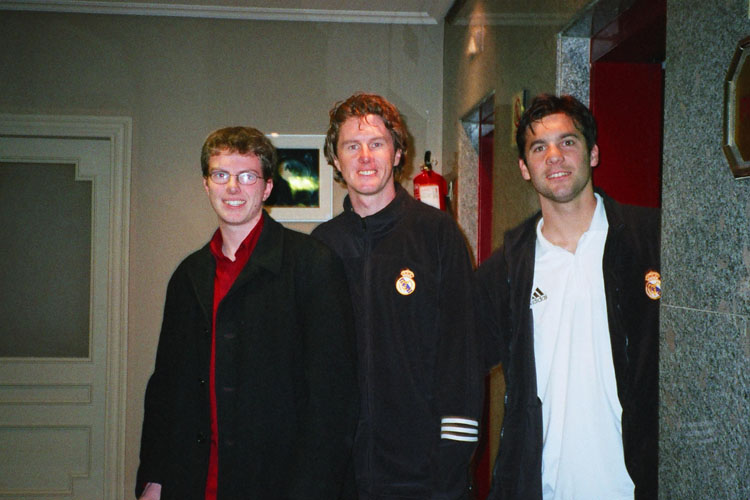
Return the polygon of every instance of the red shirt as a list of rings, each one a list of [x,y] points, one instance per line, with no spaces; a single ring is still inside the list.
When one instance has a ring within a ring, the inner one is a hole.
[[[213,312],[212,319],[212,335],[210,365],[210,401],[211,431],[209,463],[205,494],[205,500],[216,500],[218,481],[218,429],[215,379],[216,313],[219,305],[248,261],[254,249],[262,230],[264,218],[262,216],[259,221],[243,241],[236,252],[234,262],[225,256],[222,251],[223,240],[220,230],[216,231],[210,243],[210,249],[216,261],[216,270],[214,282]]]

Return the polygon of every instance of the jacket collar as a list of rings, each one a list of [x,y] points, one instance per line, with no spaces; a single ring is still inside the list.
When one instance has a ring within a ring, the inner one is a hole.
[[[516,262],[520,264],[513,269],[508,269],[509,273],[514,274],[510,279],[519,279],[522,284],[533,278],[535,255],[536,231],[537,224],[542,215],[540,210],[514,229],[507,232],[504,238],[503,249],[509,262]],[[603,190],[595,187],[595,192],[601,196],[603,201],[609,228],[608,241],[624,227],[623,217],[620,204],[607,195]],[[524,273],[524,276],[518,276],[518,273]]]
[[[264,209],[263,214],[264,224],[256,246],[249,260],[240,273],[226,296],[229,297],[232,293],[250,280],[263,269],[277,275],[281,272],[283,248],[283,226],[268,215]],[[211,318],[213,305],[213,290],[216,266],[214,258],[210,250],[210,241],[199,251],[193,264],[188,269],[189,276],[202,309],[207,318]]]
[[[594,188],[595,192],[601,196],[603,201],[610,230],[620,230],[624,225],[624,223],[620,204],[610,197],[600,188]]]
[[[399,219],[405,208],[412,198],[408,193],[400,184],[396,183],[396,195],[392,201],[385,207],[378,212],[369,216],[361,217],[355,212],[352,206],[349,195],[345,197],[343,205],[345,214],[347,218],[352,224],[356,223],[359,228],[363,231],[376,234],[388,231]]]
[[[538,222],[542,215],[541,210],[539,210],[520,225],[506,233],[504,240],[504,246],[507,252],[514,254],[518,251],[524,252],[529,241],[535,244],[536,238],[536,229]],[[620,204],[607,195],[601,188],[594,188],[594,191],[602,198],[610,230],[614,229],[618,230],[622,228],[624,224]]]

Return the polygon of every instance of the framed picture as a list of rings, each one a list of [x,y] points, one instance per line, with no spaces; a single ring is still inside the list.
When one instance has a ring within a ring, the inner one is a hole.
[[[278,150],[278,161],[273,176],[274,186],[271,194],[265,203],[265,208],[275,220],[293,222],[326,221],[332,217],[332,190],[333,174],[332,169],[325,160],[324,149],[325,135],[278,135],[270,134],[269,138]]]
[[[520,120],[526,106],[526,90],[525,89],[516,93],[512,96],[511,109],[511,131],[510,144],[514,149],[516,145],[516,134]]]
[[[725,85],[724,136],[723,149],[735,178],[745,178],[750,177],[750,36],[739,42],[726,76]]]

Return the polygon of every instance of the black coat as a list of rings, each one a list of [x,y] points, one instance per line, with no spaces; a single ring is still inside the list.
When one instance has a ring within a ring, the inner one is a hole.
[[[216,324],[216,383],[219,442],[218,500],[271,499],[336,499],[350,458],[358,407],[353,320],[345,275],[339,259],[326,247],[309,237],[286,229],[265,214],[264,228],[250,259],[218,308]],[[207,245],[183,260],[169,282],[155,369],[147,386],[136,495],[147,481],[162,484],[162,499],[203,500],[210,447],[209,370],[215,261]]]
[[[660,269],[660,217],[659,210],[622,205],[600,192],[603,198],[609,226],[602,263],[609,325],[618,396],[622,407],[622,430],[626,468],[635,485],[635,500],[655,499],[657,495],[658,449],[658,383],[659,301],[648,298],[645,291],[645,274]],[[493,254],[478,270],[483,328],[489,344],[486,350],[488,366],[502,361],[506,384],[505,412],[499,450],[493,473],[493,485],[488,500],[541,500],[542,420],[541,403],[537,395],[532,313],[530,305],[535,259],[536,225],[541,214],[537,214],[506,234],[503,247]]]
[[[476,431],[481,410],[482,372],[478,355],[474,311],[474,276],[467,248],[458,228],[449,215],[413,198],[398,184],[396,198],[376,214],[362,218],[353,211],[348,196],[342,214],[317,228],[312,234],[332,247],[343,260],[349,279],[357,325],[361,403],[361,416],[354,447],[355,465],[360,499],[457,499],[466,497],[469,481],[468,465],[477,442],[454,440],[446,430],[452,426],[442,420],[446,417],[458,417],[467,421],[468,432]],[[406,275],[413,286],[411,293],[396,286]]]

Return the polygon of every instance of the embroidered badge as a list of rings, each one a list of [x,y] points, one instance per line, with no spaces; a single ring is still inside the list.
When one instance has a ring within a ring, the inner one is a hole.
[[[661,295],[661,280],[660,273],[656,271],[648,271],[645,276],[645,290],[646,294],[650,299],[655,300],[660,299]]]
[[[410,294],[414,292],[416,285],[415,281],[413,280],[414,274],[410,269],[404,269],[400,271],[401,276],[396,280],[395,286],[398,293],[405,296]]]

